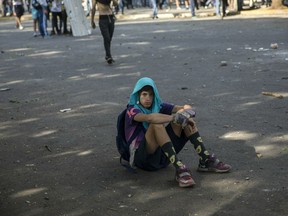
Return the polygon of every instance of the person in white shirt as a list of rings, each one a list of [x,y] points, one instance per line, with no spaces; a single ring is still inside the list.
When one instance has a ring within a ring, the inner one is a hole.
[[[25,28],[22,25],[21,21],[21,17],[22,17],[24,13],[23,0],[13,0],[14,13],[16,21],[16,28],[20,28],[18,29],[22,30]]]
[[[52,3],[51,11],[52,13],[52,28],[51,35],[55,35],[55,28],[58,35],[62,34],[61,33],[62,15],[62,1],[60,0],[53,0]],[[59,23],[60,23],[58,27],[58,17],[59,19]]]

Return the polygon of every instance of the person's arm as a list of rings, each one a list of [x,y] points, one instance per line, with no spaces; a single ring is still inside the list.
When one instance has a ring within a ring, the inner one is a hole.
[[[172,113],[175,113],[179,111],[179,110],[186,109],[192,109],[192,106],[188,105],[181,106],[177,105],[175,105],[172,111]]]
[[[92,4],[91,15],[91,26],[94,30],[96,27],[96,25],[94,20],[96,12],[96,2],[97,4],[96,0],[92,0]]]
[[[172,110],[172,113],[175,113],[184,108],[184,106],[175,105]]]
[[[159,113],[153,113],[149,114],[139,113],[135,115],[134,120],[135,121],[141,122],[145,122],[157,124],[169,123],[169,122],[173,121],[174,117],[172,115],[168,115]]]

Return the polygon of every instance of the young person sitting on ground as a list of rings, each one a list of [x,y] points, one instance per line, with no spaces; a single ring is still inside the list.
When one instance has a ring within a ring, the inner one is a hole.
[[[130,97],[125,118],[125,136],[128,141],[137,127],[142,127],[139,133],[130,145],[130,165],[139,168],[150,171],[154,171],[166,167],[171,163],[175,167],[176,173],[176,179],[181,187],[189,187],[195,185],[190,171],[178,157],[177,155],[189,140],[191,142],[200,158],[199,160],[198,171],[209,172],[217,172],[222,173],[231,171],[231,166],[218,160],[214,154],[209,154],[204,145],[193,118],[195,114],[190,105],[179,106],[163,102],[160,97],[156,86],[154,82],[151,78],[145,77],[138,80]]]

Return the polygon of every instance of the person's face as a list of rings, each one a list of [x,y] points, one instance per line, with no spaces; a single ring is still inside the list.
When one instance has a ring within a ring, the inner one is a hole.
[[[150,89],[146,89],[142,91],[141,92],[139,96],[140,98],[140,103],[143,107],[148,109],[149,108],[152,106],[153,101],[154,97],[154,93],[152,89],[152,88]]]

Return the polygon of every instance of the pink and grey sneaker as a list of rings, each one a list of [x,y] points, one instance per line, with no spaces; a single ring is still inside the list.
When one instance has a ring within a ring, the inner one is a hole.
[[[191,175],[191,172],[184,166],[182,167],[178,170],[176,172],[176,180],[179,184],[179,187],[191,187],[196,184]]]
[[[232,167],[229,165],[222,162],[218,159],[216,157],[213,153],[212,155],[209,155],[207,161],[206,159],[205,163],[201,163],[201,160],[199,163],[197,171],[206,172],[210,172],[223,173],[228,172],[230,171]]]

